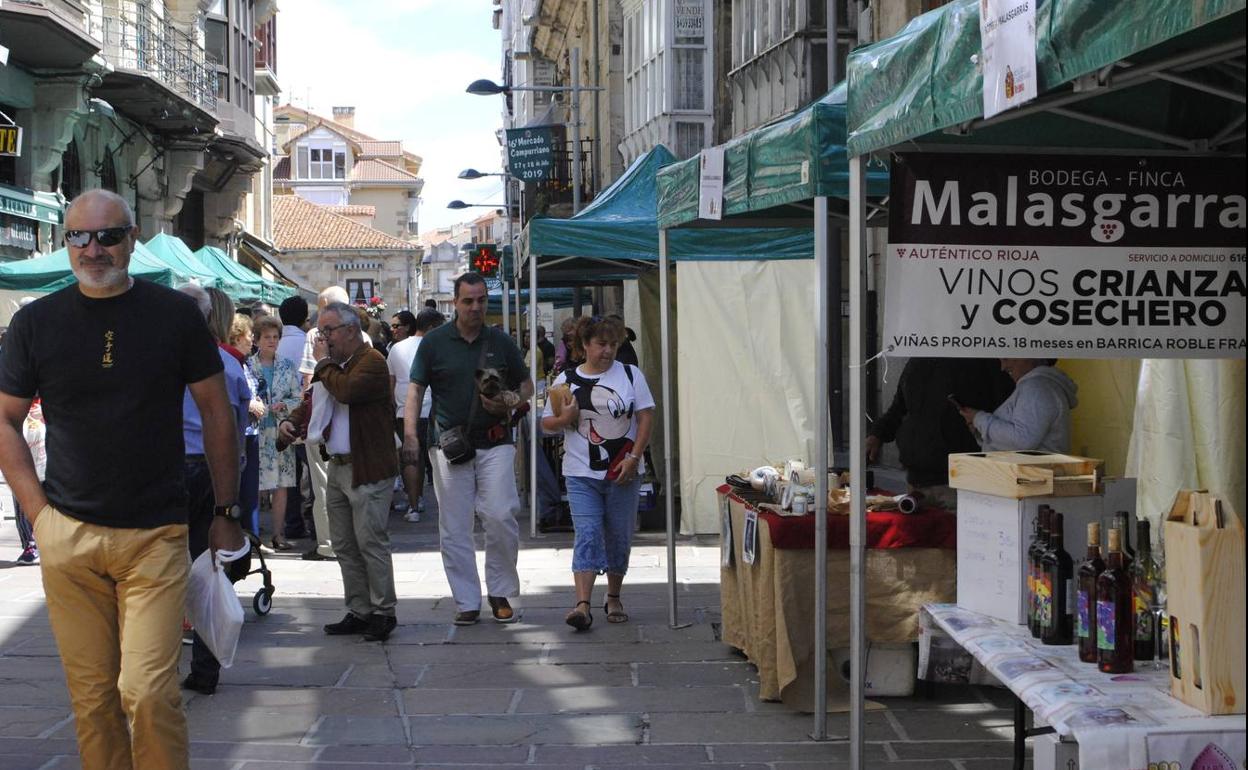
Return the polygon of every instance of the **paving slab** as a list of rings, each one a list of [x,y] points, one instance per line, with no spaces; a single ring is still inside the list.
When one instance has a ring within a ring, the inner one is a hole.
[[[511,712],[513,705],[518,699],[516,690],[508,689],[455,689],[409,688],[401,691],[404,715],[458,715],[503,714]]]
[[[501,745],[558,743],[594,745],[613,744],[633,744],[642,740],[644,724],[639,716],[628,714],[578,715],[573,716],[547,715],[418,716],[408,717],[413,742],[419,744],[456,745]]]
[[[743,690],[739,687],[723,686],[671,688],[645,687],[583,687],[535,688],[521,690],[515,713],[637,713],[660,714],[710,712],[715,713],[732,712],[743,713],[749,710]]]
[[[302,742],[306,745],[347,746],[407,745],[405,726],[402,717],[345,716],[322,716],[309,730]]]
[[[429,664],[416,686],[434,688],[486,688],[563,687],[585,685],[628,686],[633,682],[629,664],[614,663],[601,664],[535,665],[506,663],[494,664],[456,663],[456,664]]]

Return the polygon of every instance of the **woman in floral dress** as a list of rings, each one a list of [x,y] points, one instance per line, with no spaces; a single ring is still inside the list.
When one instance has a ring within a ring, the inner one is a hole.
[[[281,322],[272,316],[262,316],[254,321],[254,334],[258,351],[248,359],[248,368],[258,384],[257,393],[268,409],[260,421],[259,474],[259,490],[272,492],[271,505],[273,524],[272,548],[279,551],[291,550],[292,546],[285,538],[285,517],[288,489],[296,484],[294,453],[277,451],[277,426],[301,401],[301,378],[293,363],[275,355],[282,331]]]

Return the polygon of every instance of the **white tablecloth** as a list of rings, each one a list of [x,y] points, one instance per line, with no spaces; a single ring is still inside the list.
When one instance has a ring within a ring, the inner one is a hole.
[[[1026,626],[1009,623],[948,604],[928,604],[922,610],[1031,709],[1038,721],[1052,726],[1060,736],[1078,741],[1081,768],[1092,770],[1149,770],[1161,762],[1179,762],[1182,769],[1206,766],[1192,762],[1201,751],[1225,753],[1235,768],[1245,767],[1245,716],[1210,717],[1170,696],[1168,669],[1154,669],[1152,661],[1138,662],[1133,674],[1115,675],[1101,673],[1095,665],[1080,662],[1076,645],[1047,646],[1031,636]]]

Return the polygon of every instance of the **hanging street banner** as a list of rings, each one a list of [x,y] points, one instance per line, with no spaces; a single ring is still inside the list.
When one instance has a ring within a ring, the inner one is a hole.
[[[554,126],[539,126],[506,130],[507,158],[508,172],[511,176],[524,182],[538,182],[547,180],[553,175],[554,165]]]
[[[983,77],[983,115],[985,119],[1032,99],[1037,95],[1035,4],[1038,0],[980,0],[981,66]]]
[[[898,356],[1073,358],[1245,358],[1246,299],[1244,158],[1224,158],[903,153],[895,156],[891,171],[883,349]]]

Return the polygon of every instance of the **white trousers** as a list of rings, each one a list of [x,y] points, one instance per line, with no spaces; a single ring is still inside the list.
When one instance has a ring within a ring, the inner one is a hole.
[[[473,536],[474,512],[481,520],[485,536],[485,576],[488,595],[511,598],[519,594],[517,563],[519,544],[519,528],[516,518],[520,506],[514,472],[515,448],[510,444],[477,451],[474,459],[458,465],[449,464],[439,448],[430,449],[435,491],[438,503],[440,544],[445,573],[458,611],[479,610],[481,605],[481,586],[476,563],[476,550]]]

